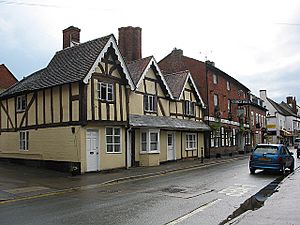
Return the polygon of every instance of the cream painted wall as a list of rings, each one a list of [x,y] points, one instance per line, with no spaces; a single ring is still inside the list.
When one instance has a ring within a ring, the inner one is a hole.
[[[19,132],[12,132],[2,133],[0,136],[0,157],[18,158],[33,159],[48,160],[65,161],[73,161],[75,162],[80,161],[80,150],[81,146],[80,141],[80,131],[83,128],[76,126],[74,135],[72,132],[71,127],[47,128],[45,129],[29,130],[29,147],[28,151],[19,151]]]
[[[125,135],[126,131],[125,127],[118,127],[121,128],[121,153],[107,153],[106,150],[106,127],[100,126],[102,127],[96,126],[89,126],[82,129],[81,136],[81,147],[82,151],[81,154],[82,160],[81,164],[83,172],[84,171],[86,171],[86,133],[88,129],[95,130],[97,130],[99,135],[99,150],[100,170],[106,170],[116,168],[124,168],[126,165],[126,144]]]

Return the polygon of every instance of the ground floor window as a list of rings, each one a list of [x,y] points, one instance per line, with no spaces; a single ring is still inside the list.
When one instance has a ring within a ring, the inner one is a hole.
[[[250,132],[246,132],[248,133],[245,133],[245,143],[246,145],[250,145],[251,143],[251,136]]]
[[[121,129],[119,128],[109,127],[107,128],[106,129],[106,152],[109,153],[121,153]]]
[[[141,153],[145,153],[149,152],[150,153],[156,153],[160,151],[160,149],[159,142],[160,144],[159,137],[159,130],[141,130]]]
[[[20,149],[21,150],[25,151],[28,150],[28,144],[29,136],[29,132],[27,131],[20,131],[19,135],[19,139]]]
[[[196,139],[196,134],[194,133],[188,133],[190,134],[186,134],[186,150],[191,150],[196,149],[196,142],[197,144]]]

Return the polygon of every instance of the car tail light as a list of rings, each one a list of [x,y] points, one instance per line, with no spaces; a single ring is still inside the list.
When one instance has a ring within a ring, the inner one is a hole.
[[[279,157],[278,160],[278,162],[281,162],[279,163],[283,162],[283,158],[281,157]]]
[[[253,160],[253,155],[250,155],[250,160]]]

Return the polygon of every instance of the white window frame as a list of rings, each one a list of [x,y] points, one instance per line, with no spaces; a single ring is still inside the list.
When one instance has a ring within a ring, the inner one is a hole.
[[[212,131],[210,133],[210,147],[215,147],[215,133],[216,132]]]
[[[98,90],[97,88],[98,95],[98,99],[104,101],[108,101],[110,102],[114,100],[114,89],[113,84],[110,83],[98,82]],[[102,88],[106,89],[105,90],[105,94],[104,95],[106,96],[102,96]]]
[[[213,82],[214,84],[218,84],[218,78],[216,74],[213,74]]]
[[[233,129],[232,132],[232,146],[236,146],[236,129]]]
[[[122,152],[122,129],[119,127],[107,127],[105,128],[106,152],[108,154],[121,154]],[[112,129],[112,134],[108,134],[107,129]],[[113,151],[108,151],[108,146],[112,146]],[[119,137],[119,142],[115,142],[115,137]],[[112,142],[108,142],[108,137],[110,137],[112,138]],[[114,132],[118,129],[119,131],[119,135]],[[116,146],[119,146],[119,151],[116,151]]]
[[[229,80],[228,82],[227,80],[227,90],[229,91],[231,89],[230,84]]]
[[[225,145],[225,132],[224,127],[221,127],[221,147],[224,147]]]
[[[160,130],[158,129],[153,129],[145,130],[145,129],[140,131],[140,152],[141,154],[152,153],[160,153]],[[151,139],[151,134],[156,134],[157,136],[157,142],[154,142]],[[155,144],[156,143],[157,145],[157,149],[153,150],[151,148],[151,143]],[[143,139],[143,133],[147,134],[146,135],[146,143],[145,142]],[[147,145],[146,146],[146,149],[143,149],[143,143]]]
[[[147,112],[156,112],[157,108],[155,104],[156,104],[156,96],[152,95],[145,95],[144,100],[145,101],[144,104],[144,110]]]
[[[195,102],[189,101],[185,101],[185,115],[190,116],[194,116],[195,114]]]
[[[28,151],[29,141],[29,131],[20,131],[19,134],[19,147],[20,151]]]
[[[187,133],[186,136],[186,150],[196,150],[197,148],[197,134],[195,133]]]
[[[22,96],[17,96],[16,109],[17,112],[22,112],[26,110],[27,101],[26,100],[26,96],[24,95],[20,95]]]

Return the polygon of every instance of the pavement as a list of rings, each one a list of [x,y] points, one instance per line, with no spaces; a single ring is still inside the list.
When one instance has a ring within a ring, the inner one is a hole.
[[[300,224],[300,216],[299,212],[300,198],[300,168],[298,167],[295,171],[287,176],[279,185],[276,192],[264,202],[264,206],[254,211],[250,210],[235,219],[226,224],[252,225],[254,224],[259,225],[265,225],[269,224],[280,225],[293,225]]]
[[[230,163],[230,161],[246,159],[249,155],[235,155],[226,157],[201,160],[185,160],[174,162],[165,163],[159,166],[151,167],[137,167],[126,169],[121,169],[103,172],[89,173],[77,176],[71,176],[71,174],[20,165],[7,162],[0,162],[0,205],[13,202],[62,194],[68,192],[92,189],[127,181],[157,176],[168,173],[177,172],[185,170],[190,170],[212,166],[224,163]],[[264,202],[264,206],[253,211],[249,210],[236,218],[226,224],[233,224],[250,225],[254,224],[258,225],[263,224],[300,224],[300,215],[297,209],[300,203],[300,171],[299,166],[294,172],[290,174],[281,181],[275,193]]]

